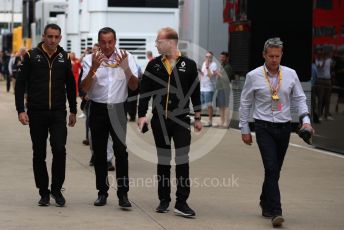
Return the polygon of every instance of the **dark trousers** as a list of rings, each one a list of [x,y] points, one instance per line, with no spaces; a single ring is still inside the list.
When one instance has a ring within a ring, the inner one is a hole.
[[[191,138],[190,127],[190,119],[186,117],[179,119],[184,126],[176,122],[169,119],[165,119],[159,120],[158,115],[154,115],[151,121],[151,125],[157,150],[158,162],[157,168],[158,190],[158,195],[160,200],[164,200],[171,201],[170,193],[171,193],[170,173],[171,165],[171,140],[173,140],[175,147],[176,177],[177,185],[176,198],[177,202],[186,202],[189,196],[190,192],[189,165],[189,154]]]
[[[264,166],[265,172],[265,176],[261,194],[260,198],[261,204],[265,210],[269,211],[276,215],[282,215],[281,200],[279,186],[278,182],[280,177],[280,173],[288,146],[290,137],[291,128],[290,123],[280,123],[280,124],[264,122],[256,119],[255,124],[256,139],[259,147]]]
[[[319,117],[323,116],[325,118],[329,116],[330,114],[329,110],[330,108],[331,95],[332,87],[331,80],[329,79],[317,79],[316,84],[316,85],[318,89],[318,115]]]
[[[127,194],[129,190],[128,167],[128,154],[126,148],[126,128],[127,122],[125,114],[124,103],[114,104],[107,104],[97,103],[92,101],[90,105],[90,113],[89,122],[92,139],[92,145],[94,156],[94,165],[96,177],[96,188],[99,190],[98,195],[108,195],[109,184],[107,178],[108,174],[107,165],[107,143],[109,135],[111,135],[113,142],[113,147],[115,159],[116,176],[117,186],[117,196],[120,197]]]
[[[10,91],[12,76],[10,75],[6,75],[6,89],[8,93]]]
[[[131,121],[134,121],[136,117],[137,109],[137,102],[139,91],[139,89],[133,90],[132,90],[128,88],[128,98],[126,104],[127,114],[128,112]]]
[[[49,193],[48,187],[49,181],[48,173],[46,163],[46,151],[48,134],[50,134],[50,143],[53,156],[51,172],[51,191],[54,192],[60,191],[65,179],[66,155],[66,147],[65,149],[67,135],[66,118],[67,111],[28,111],[29,118],[30,134],[31,136],[33,152],[33,168],[36,186],[39,190],[41,196]]]

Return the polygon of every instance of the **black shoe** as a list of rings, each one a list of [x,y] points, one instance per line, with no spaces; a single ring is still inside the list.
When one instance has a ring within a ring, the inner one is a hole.
[[[165,200],[161,200],[158,207],[156,208],[156,212],[161,213],[166,213],[170,210],[168,208],[169,206],[169,201]]]
[[[284,221],[284,220],[283,216],[279,215],[275,215],[272,219],[272,223],[273,227],[281,227]]]
[[[273,213],[265,208],[264,207],[261,201],[260,204],[259,204],[262,211],[262,216],[266,218],[271,218],[275,215]]]
[[[190,217],[195,216],[195,214],[194,210],[191,209],[186,202],[182,203],[181,202],[177,202],[175,206],[175,208],[174,212],[178,215],[184,216],[186,217]]]
[[[61,207],[63,207],[64,206],[66,201],[65,200],[65,199],[62,194],[61,191],[56,191],[58,192],[51,192],[51,196],[54,200],[55,199],[56,206]]]
[[[119,206],[123,208],[127,208],[132,207],[132,206],[128,199],[127,195],[125,195],[120,198],[119,199]]]
[[[87,140],[83,140],[82,143],[87,146],[90,145],[89,140],[85,139]]]
[[[115,168],[112,163],[113,162],[109,161],[107,163],[108,171],[114,171],[115,169]]]
[[[49,206],[50,204],[50,195],[48,194],[41,196],[41,198],[38,203],[39,206]]]
[[[98,197],[96,201],[94,202],[94,206],[102,206],[106,205],[107,201],[107,196],[105,195],[98,195]]]

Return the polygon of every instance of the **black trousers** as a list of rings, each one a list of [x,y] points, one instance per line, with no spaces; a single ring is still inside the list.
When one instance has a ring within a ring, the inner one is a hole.
[[[281,199],[278,181],[280,177],[280,173],[283,163],[284,159],[289,143],[290,136],[291,130],[291,126],[289,122],[285,123],[272,123],[259,120],[255,120],[255,125],[256,139],[259,147],[264,166],[265,172],[265,176],[260,197],[261,204],[264,209],[276,215],[282,215]]]
[[[139,89],[134,90],[134,91],[128,88],[128,98],[126,104],[127,113],[128,113],[131,121],[135,120],[137,112],[137,103],[139,91]]]
[[[164,200],[171,201],[171,180],[170,176],[171,162],[171,140],[173,139],[175,149],[176,177],[177,186],[176,197],[177,202],[185,203],[189,196],[190,192],[189,165],[189,154],[191,138],[190,127],[190,118],[188,117],[179,118],[180,123],[169,119],[160,118],[163,120],[159,119],[158,115],[154,114],[151,121],[151,125],[157,150],[158,162],[157,168],[158,190],[159,200]]]
[[[98,195],[104,195],[108,196],[109,185],[107,165],[107,143],[109,135],[111,135],[113,142],[113,147],[115,159],[117,190],[117,196],[120,197],[127,194],[129,190],[128,167],[128,156],[126,144],[126,130],[127,120],[125,114],[124,103],[114,104],[109,104],[97,103],[92,101],[90,105],[90,113],[89,122],[92,139],[92,144],[94,155],[94,165],[96,177],[96,187],[98,191]]]
[[[46,163],[46,151],[48,134],[50,134],[50,143],[53,156],[52,160],[51,177],[51,191],[54,192],[60,191],[65,179],[66,157],[66,147],[65,149],[67,135],[66,118],[67,111],[28,111],[30,132],[32,142],[33,154],[33,168],[36,186],[39,190],[41,196],[49,193],[48,185],[49,183],[49,178]]]

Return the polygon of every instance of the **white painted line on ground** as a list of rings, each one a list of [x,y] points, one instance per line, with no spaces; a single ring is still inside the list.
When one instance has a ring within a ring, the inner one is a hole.
[[[289,145],[295,147],[304,149],[320,153],[325,155],[332,156],[344,159],[344,155],[339,154],[331,152],[324,150],[317,149],[314,147],[309,147],[296,144],[290,143],[289,144]],[[234,131],[240,132],[240,130],[236,129],[230,129],[232,130],[236,130]],[[252,136],[256,136],[255,135],[254,131],[252,134],[251,132]],[[298,134],[292,133],[292,135],[296,135]]]
[[[339,154],[331,152],[324,150],[317,149],[314,147],[309,147],[296,144],[290,143],[288,144],[291,146],[296,147],[309,150],[323,154],[336,157],[344,159],[344,155]]]

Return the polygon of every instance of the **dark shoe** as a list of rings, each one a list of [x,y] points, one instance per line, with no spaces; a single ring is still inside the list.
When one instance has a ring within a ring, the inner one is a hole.
[[[264,207],[261,201],[260,204],[259,204],[262,211],[262,216],[266,218],[271,218],[275,215],[273,213],[265,208]]]
[[[61,191],[56,191],[58,192],[51,192],[51,196],[54,200],[55,199],[56,206],[61,207],[63,207],[64,206],[66,201],[65,200],[65,199],[62,194]]]
[[[177,202],[175,206],[175,208],[174,212],[178,215],[184,216],[186,217],[190,217],[195,216],[195,214],[194,210],[191,209],[186,202],[184,203]]]
[[[127,208],[132,207],[132,206],[128,199],[127,195],[125,195],[120,198],[119,199],[119,206],[123,208]]]
[[[161,213],[166,213],[170,210],[168,208],[169,206],[169,201],[165,200],[161,200],[159,205],[156,209],[156,212]]]
[[[41,196],[41,198],[38,203],[39,206],[49,206],[50,204],[50,195],[48,194]]]
[[[109,162],[107,162],[108,171],[114,171],[115,169],[115,168],[110,160]]]
[[[98,195],[98,197],[96,201],[94,202],[94,206],[102,206],[106,205],[107,201],[107,196],[105,195]]]
[[[284,219],[281,215],[277,215],[272,218],[272,223],[273,227],[281,227],[284,221]]]
[[[83,140],[82,143],[87,146],[89,145],[89,140]]]

